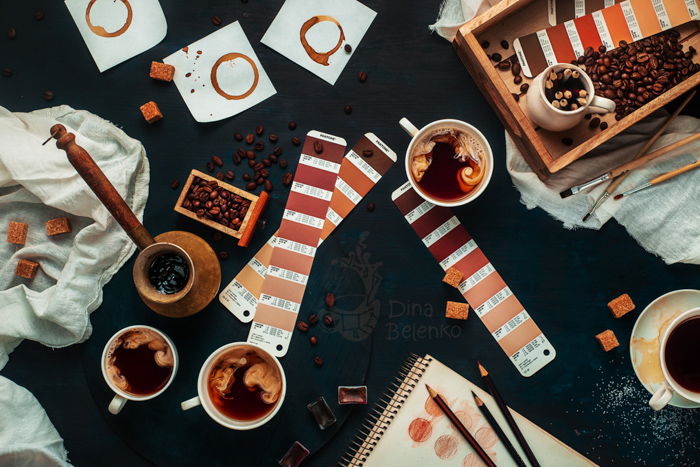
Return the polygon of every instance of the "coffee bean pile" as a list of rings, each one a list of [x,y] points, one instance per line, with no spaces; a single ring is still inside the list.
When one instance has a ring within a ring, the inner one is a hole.
[[[700,65],[691,61],[697,51],[691,46],[684,53],[683,46],[679,41],[680,33],[675,30],[670,30],[630,44],[622,40],[618,48],[608,51],[602,45],[595,51],[591,46],[586,49],[584,55],[571,62],[585,69],[593,81],[596,94],[613,100],[616,104],[616,120],[620,120],[681,82],[700,70]]]
[[[183,202],[182,207],[195,213],[198,218],[208,219],[235,230],[238,230],[250,206],[250,200],[244,198],[221,187],[216,180],[206,180],[199,177],[194,177],[193,181],[187,193]]]

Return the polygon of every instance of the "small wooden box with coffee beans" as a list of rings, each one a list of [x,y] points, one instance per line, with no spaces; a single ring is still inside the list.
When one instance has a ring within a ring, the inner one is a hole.
[[[245,191],[197,170],[192,170],[173,209],[179,213],[226,234],[238,239],[238,245],[243,247],[248,246],[257,225],[259,219],[268,201],[268,194],[264,191],[258,196]]]
[[[618,42],[613,50],[599,44],[588,47],[584,45],[570,63],[578,66],[592,79],[595,95],[613,100],[617,106],[615,112],[604,114],[590,114],[574,128],[561,132],[547,131],[535,125],[527,115],[527,101],[538,89],[531,89],[533,78],[526,77],[518,55],[523,49],[523,41],[515,48],[514,41],[539,31],[543,33],[557,22],[562,23],[566,21],[559,15],[550,22],[550,9],[548,0],[508,0],[499,3],[460,28],[453,43],[454,47],[473,79],[503,123],[522,154],[535,173],[544,180],[670,102],[686,93],[700,83],[700,68],[696,51],[700,46],[699,22],[691,21],[631,43]],[[556,99],[565,110],[580,106],[585,96],[576,95],[573,89],[556,89],[554,85],[552,95],[547,97],[550,104]],[[546,65],[553,63],[543,56]]]

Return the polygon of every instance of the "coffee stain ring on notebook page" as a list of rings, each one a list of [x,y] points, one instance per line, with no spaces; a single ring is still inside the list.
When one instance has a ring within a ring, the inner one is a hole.
[[[335,18],[325,15],[320,15],[318,16],[313,16],[302,25],[300,31],[300,41],[306,52],[312,60],[324,66],[328,66],[330,56],[337,52],[345,39],[343,28]],[[306,35],[313,26],[322,22],[332,22],[338,27],[339,33],[338,41],[333,48],[326,52],[318,52],[309,44],[306,38]]]
[[[221,96],[229,100],[240,100],[245,98],[252,94],[258,85],[259,79],[259,71],[254,61],[246,55],[241,53],[228,53],[219,58],[212,67],[211,72],[211,82],[214,89]],[[244,93],[237,95],[231,95],[222,90],[218,82],[217,73],[219,66],[225,62],[233,61],[238,58],[243,59],[249,63],[254,73],[254,77],[253,82],[249,89]]]
[[[133,13],[132,8],[128,0],[120,0],[127,9],[127,17],[123,26],[116,31],[110,33],[106,31],[104,27],[97,25],[93,25],[90,19],[90,13],[93,6],[97,0],[91,0],[86,8],[85,17],[88,28],[95,34],[102,37],[107,37],[107,38],[120,36],[130,27],[133,17]]]

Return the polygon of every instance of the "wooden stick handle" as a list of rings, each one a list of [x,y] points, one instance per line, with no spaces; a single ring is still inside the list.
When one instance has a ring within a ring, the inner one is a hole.
[[[694,141],[700,138],[700,133],[696,133],[686,137],[673,143],[656,150],[656,151],[649,153],[639,158],[628,162],[612,170],[611,175],[615,177],[635,169],[654,159]]]
[[[649,182],[653,185],[660,183],[682,174],[700,167],[700,160],[697,161],[679,168],[656,177]]]
[[[136,244],[139,249],[143,249],[155,242],[153,238],[137,218],[121,196],[86,150],[75,143],[75,135],[67,131],[63,125],[57,124],[52,126],[50,130],[52,137],[57,140],[56,146],[66,152],[69,161],[102,203]]]

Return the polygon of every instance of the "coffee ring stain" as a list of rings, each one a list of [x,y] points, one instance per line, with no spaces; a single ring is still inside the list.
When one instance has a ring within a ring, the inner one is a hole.
[[[101,26],[93,25],[90,19],[90,13],[93,6],[97,0],[90,0],[90,1],[86,9],[85,17],[87,25],[92,32],[101,37],[116,37],[122,35],[130,27],[133,17],[133,13],[132,8],[128,0],[120,0],[127,9],[127,17],[123,26],[118,30],[111,33],[105,30],[105,28]]]
[[[329,66],[329,60],[330,56],[337,52],[340,48],[345,38],[343,29],[339,22],[333,17],[325,15],[320,15],[318,16],[314,16],[302,24],[300,31],[300,41],[306,52],[313,61],[325,66]],[[306,35],[309,29],[321,22],[332,22],[338,27],[340,35],[337,44],[330,50],[326,52],[318,52],[309,44],[306,38]]]

